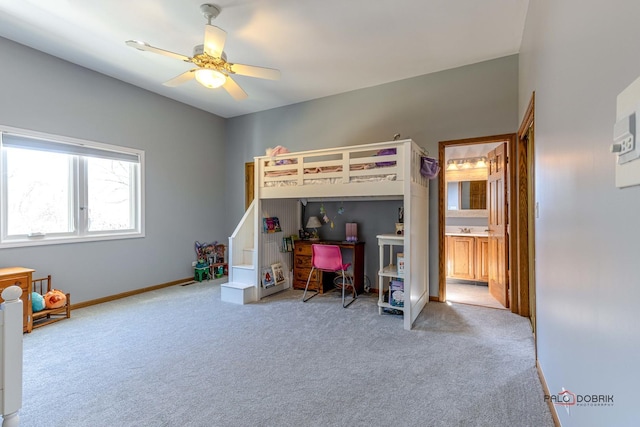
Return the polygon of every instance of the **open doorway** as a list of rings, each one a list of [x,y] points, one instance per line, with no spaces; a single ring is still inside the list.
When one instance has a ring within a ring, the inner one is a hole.
[[[441,274],[444,287],[441,297],[446,301],[503,309],[509,308],[508,281],[508,238],[507,234],[508,214],[508,182],[507,155],[510,143],[513,139],[511,135],[441,142],[441,154],[443,169],[441,176],[441,202],[444,250],[441,254],[443,267]]]
[[[489,291],[492,276],[504,281],[503,285],[499,282],[496,290],[506,299],[502,305],[517,314],[530,318],[535,337],[535,251],[534,226],[535,208],[534,185],[534,96],[531,101],[517,135],[510,134],[450,141],[440,141],[439,146],[439,159],[446,159],[445,151],[447,147],[460,147],[496,143],[506,143],[506,150],[495,159],[486,154],[490,169],[487,173],[488,246],[486,250],[487,257],[483,258],[483,249],[476,249],[476,264],[489,275]],[[447,193],[445,176],[448,165],[444,164],[445,173],[441,173],[438,178],[439,192],[438,208],[439,246],[439,285],[438,300],[444,302],[448,300],[447,282],[447,265],[446,214]],[[500,178],[491,178],[495,168],[492,161],[504,166],[504,174],[497,174]],[[496,265],[491,258],[496,256],[505,263]],[[497,206],[504,209],[501,213]]]

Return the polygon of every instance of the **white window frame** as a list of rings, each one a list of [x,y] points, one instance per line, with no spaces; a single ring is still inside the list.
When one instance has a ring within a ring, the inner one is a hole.
[[[145,192],[144,173],[145,163],[143,150],[101,143],[0,125],[0,249],[4,248],[71,243],[106,240],[137,238],[145,237]],[[70,184],[74,187],[72,201],[72,220],[76,226],[74,232],[58,234],[8,236],[7,201],[6,159],[3,140],[16,140],[21,139],[34,144],[38,151],[41,144],[44,148],[40,151],[46,151],[50,147],[74,156]],[[133,204],[133,229],[123,230],[89,231],[88,214],[85,208],[88,196],[87,174],[87,157],[106,157],[110,158],[137,159],[137,163],[133,159],[133,182],[130,188]]]

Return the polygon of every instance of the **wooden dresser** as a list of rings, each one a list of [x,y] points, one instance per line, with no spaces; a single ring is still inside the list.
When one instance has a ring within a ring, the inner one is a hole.
[[[344,249],[343,259],[345,263],[352,262],[350,268],[353,272],[357,293],[360,294],[364,291],[364,242],[322,241],[315,241],[295,240],[294,255],[293,289],[304,289],[311,270],[312,244],[325,244],[336,245]],[[334,288],[333,283],[334,274],[324,272],[315,270],[309,284],[309,290],[319,290],[321,294]],[[351,251],[351,257],[347,256],[347,251]]]
[[[10,267],[8,268],[0,268],[0,292],[6,288],[13,285],[19,286],[22,290],[21,298],[23,303],[23,310],[24,314],[23,321],[23,332],[31,332],[32,328],[32,303],[31,299],[32,273],[36,270],[20,267]],[[2,298],[0,298],[0,302],[3,302]]]

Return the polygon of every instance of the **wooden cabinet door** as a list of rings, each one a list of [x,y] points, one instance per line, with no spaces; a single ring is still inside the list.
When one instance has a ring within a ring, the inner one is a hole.
[[[489,272],[488,242],[488,238],[484,237],[476,237],[476,269],[475,280],[484,282],[488,282]]]
[[[461,279],[474,280],[475,276],[475,237],[449,236],[449,239],[447,247],[448,252],[447,256],[448,262],[449,277]]]

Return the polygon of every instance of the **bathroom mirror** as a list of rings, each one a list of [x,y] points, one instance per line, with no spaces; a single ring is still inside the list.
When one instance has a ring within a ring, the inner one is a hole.
[[[446,196],[447,216],[454,217],[488,217],[487,202],[487,180],[475,180],[471,181],[447,181]]]
[[[487,200],[487,179],[488,177],[487,168],[464,168],[466,169],[448,170],[445,171],[445,177],[446,187],[445,196],[446,216],[451,217],[488,217]]]

